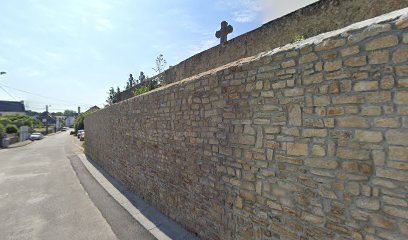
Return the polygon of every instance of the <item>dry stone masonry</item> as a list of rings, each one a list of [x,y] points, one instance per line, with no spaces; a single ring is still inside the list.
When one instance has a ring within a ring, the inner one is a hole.
[[[408,0],[319,0],[312,4],[279,18],[266,23],[260,27],[249,32],[232,39],[227,42],[228,47],[222,44],[206,50],[195,55],[185,60],[163,72],[160,77],[167,83],[173,83],[243,58],[252,56],[285,45],[300,36],[312,37],[320,34],[342,28],[354,23],[368,19],[403,8],[408,7]],[[120,102],[133,97],[133,88],[120,93],[118,97]]]
[[[408,16],[408,8],[389,14],[252,57],[243,59],[98,111],[85,119],[87,135],[86,152],[112,175],[161,211],[204,239],[360,239],[375,240],[408,239]]]

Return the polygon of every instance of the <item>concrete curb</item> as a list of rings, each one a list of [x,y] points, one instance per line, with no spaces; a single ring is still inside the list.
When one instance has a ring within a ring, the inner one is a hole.
[[[194,240],[199,239],[191,233],[184,229],[178,224],[164,215],[154,208],[150,206],[140,198],[134,194],[129,192],[125,188],[102,169],[93,165],[84,154],[77,154],[78,157],[91,174],[100,185],[138,222],[156,238],[160,240],[177,239],[182,240]]]
[[[25,146],[30,144],[34,141],[28,140],[25,141],[13,144],[8,146],[9,150],[11,148],[16,148]]]

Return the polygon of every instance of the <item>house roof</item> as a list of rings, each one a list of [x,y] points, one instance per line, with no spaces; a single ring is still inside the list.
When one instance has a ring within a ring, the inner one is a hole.
[[[25,109],[24,102],[12,101],[0,101],[0,112],[25,112]]]

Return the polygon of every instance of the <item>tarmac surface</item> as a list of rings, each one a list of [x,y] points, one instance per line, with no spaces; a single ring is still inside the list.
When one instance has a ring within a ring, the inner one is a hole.
[[[78,140],[67,132],[53,135],[25,146],[9,149],[0,149],[0,239],[101,239],[157,239],[148,230],[132,217],[99,183],[90,173],[77,155],[81,153]]]

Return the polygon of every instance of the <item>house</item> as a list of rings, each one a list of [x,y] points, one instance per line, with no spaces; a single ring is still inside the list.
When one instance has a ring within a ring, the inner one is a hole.
[[[65,126],[69,127],[73,127],[75,122],[75,119],[77,119],[73,116],[68,116],[67,118],[66,116],[65,122]]]
[[[94,106],[90,108],[86,111],[86,113],[91,112],[93,112],[101,109],[97,106]]]
[[[59,129],[60,129],[65,126],[65,118],[67,117],[63,116],[54,116],[54,117],[56,121],[56,128]]]
[[[39,119],[43,124],[44,125],[46,125],[48,122],[48,125],[56,125],[56,121],[55,117],[54,117],[48,113],[46,112],[44,112],[40,114]]]
[[[3,115],[18,115],[25,116],[26,114],[25,108],[24,101],[0,101],[0,116]]]

